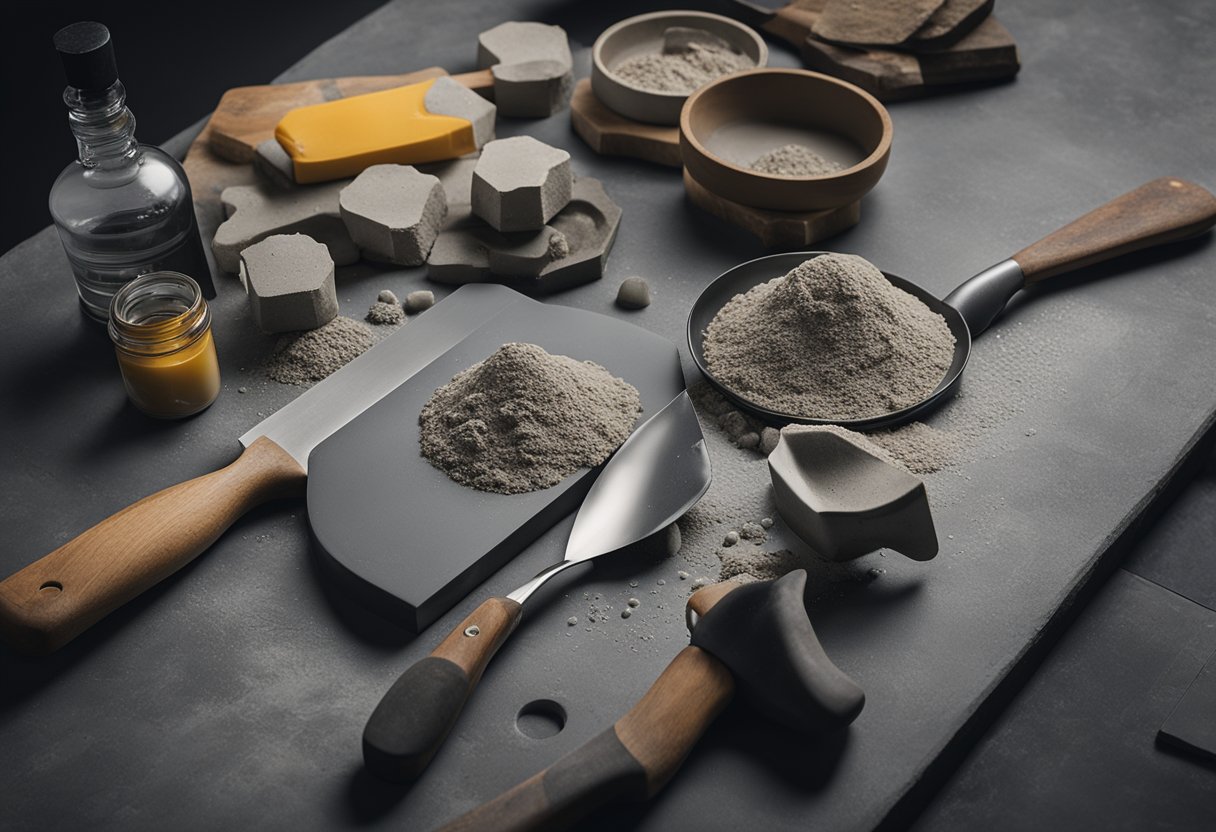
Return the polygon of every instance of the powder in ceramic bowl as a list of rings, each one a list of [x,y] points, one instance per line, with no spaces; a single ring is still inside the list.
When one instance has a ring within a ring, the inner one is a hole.
[[[876,267],[858,256],[829,253],[807,260],[783,276],[758,285],[728,301],[705,329],[704,350],[708,368],[718,381],[743,398],[775,411],[805,418],[849,421],[880,416],[921,401],[935,389],[952,363],[955,340],[943,317],[912,295],[892,285]]]
[[[714,44],[693,41],[663,52],[640,55],[623,61],[611,70],[613,76],[633,87],[650,92],[688,94],[718,77],[734,72],[754,67],[754,62],[747,56]]]
[[[844,169],[841,164],[827,159],[809,147],[799,144],[786,144],[768,152],[751,162],[749,166],[751,170],[762,173],[781,176],[823,176]]]
[[[639,391],[598,364],[550,354],[535,344],[507,343],[485,360],[458,374],[436,391],[419,416],[422,456],[456,482],[485,491],[506,494],[522,493],[551,487],[579,469],[601,464],[631,433],[641,410]]]
[[[289,337],[282,342],[267,364],[266,371],[271,379],[284,384],[305,385],[322,380],[373,346],[375,339],[368,326],[349,317],[339,316],[320,328]]]

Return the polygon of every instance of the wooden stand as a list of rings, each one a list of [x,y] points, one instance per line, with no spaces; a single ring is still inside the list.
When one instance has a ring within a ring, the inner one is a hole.
[[[796,248],[811,244],[839,233],[857,224],[860,219],[860,201],[835,209],[816,212],[788,212],[765,210],[739,204],[714,194],[699,183],[685,170],[683,176],[687,196],[693,204],[728,223],[738,226],[758,237],[764,246],[770,248]]]
[[[680,168],[682,164],[679,146],[679,127],[647,124],[629,119],[611,110],[597,99],[592,91],[589,79],[582,79],[575,87],[570,104],[572,125],[575,131],[596,153],[631,157]]]

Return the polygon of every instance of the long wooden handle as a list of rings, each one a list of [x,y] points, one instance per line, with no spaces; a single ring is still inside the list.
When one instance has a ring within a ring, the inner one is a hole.
[[[1216,197],[1201,186],[1181,179],[1167,177],[1154,180],[1105,204],[1013,255],[1012,259],[1020,265],[1027,283],[1033,283],[1134,251],[1190,237],[1216,226]]]
[[[363,751],[366,768],[378,777],[395,782],[409,782],[417,778],[428,765],[449,733],[489,662],[518,624],[522,615],[522,606],[514,600],[495,597],[484,602],[449,634],[430,655],[414,664],[402,674],[380,701],[366,724],[363,736]]]
[[[736,685],[727,667],[702,649],[690,646],[680,652],[640,701],[611,728],[511,790],[442,827],[447,832],[549,830],[566,828],[611,801],[643,801],[658,792],[676,771],[699,738],[732,697]]]
[[[306,476],[300,465],[269,438],[262,437],[249,446],[234,463],[216,472],[173,486],[143,499],[103,521],[47,555],[0,582],[0,638],[17,650],[45,654],[59,648],[103,617],[191,561],[213,543],[236,519],[265,500],[302,494]]]

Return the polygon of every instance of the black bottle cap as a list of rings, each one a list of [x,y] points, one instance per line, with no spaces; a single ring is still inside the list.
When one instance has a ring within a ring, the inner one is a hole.
[[[53,36],[53,43],[62,61],[68,83],[72,87],[88,90],[100,90],[110,87],[118,78],[115,55],[109,31],[106,26],[95,22],[77,22],[61,29]]]

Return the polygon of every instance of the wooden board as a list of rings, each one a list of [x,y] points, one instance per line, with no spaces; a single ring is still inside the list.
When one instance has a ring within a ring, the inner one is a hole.
[[[887,49],[857,49],[830,44],[812,37],[811,31],[826,0],[795,0],[757,24],[765,31],[798,47],[807,67],[856,84],[885,102],[933,93],[935,86],[987,82],[1011,78],[1021,69],[1014,36],[993,16],[989,15],[972,31],[948,48],[914,53]],[[755,9],[748,4],[743,4],[749,17],[754,17]]]
[[[596,153],[631,157],[675,167],[682,166],[679,145],[679,127],[647,124],[629,119],[610,109],[598,100],[591,89],[590,79],[584,77],[575,87],[570,104],[572,125],[575,131]]]
[[[295,108],[421,82],[448,74],[439,66],[424,69],[399,75],[349,77],[330,79],[320,79],[296,83],[249,86],[230,89],[223,95],[211,119],[210,146],[218,156],[236,162],[251,162],[258,144],[273,137],[276,125],[285,114]],[[492,77],[489,70],[452,76],[456,80],[472,89],[480,91],[492,89]]]
[[[759,238],[764,246],[770,248],[795,248],[808,245],[835,235],[857,224],[860,219],[860,201],[836,209],[816,212],[787,212],[766,210],[743,205],[726,199],[713,193],[698,182],[685,169],[683,179],[687,197],[694,205],[726,222],[738,226]]]

